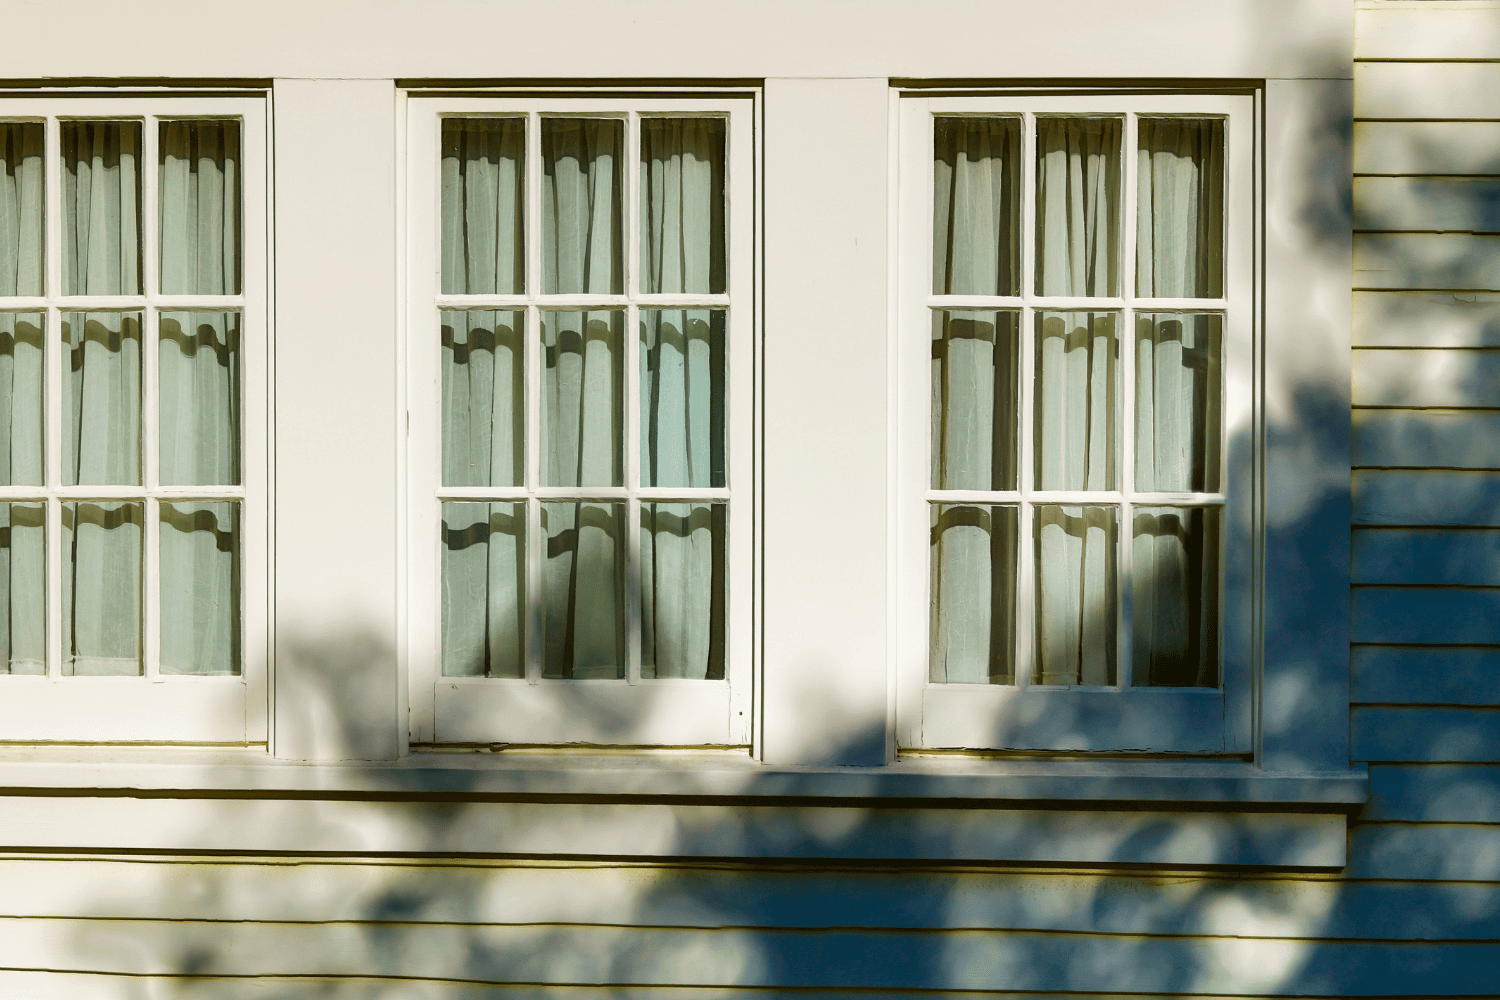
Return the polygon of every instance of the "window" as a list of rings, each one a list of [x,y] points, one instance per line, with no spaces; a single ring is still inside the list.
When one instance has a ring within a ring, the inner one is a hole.
[[[410,483],[410,687],[413,743],[744,745],[749,742],[752,404],[754,352],[751,100],[746,98],[610,99],[414,98],[408,104]]]
[[[261,101],[249,99],[10,98],[0,103],[0,603],[0,727],[9,741],[246,743],[265,741],[265,375],[264,119]]]
[[[1249,684],[1249,533],[1252,372],[1252,100],[1242,95],[1095,95],[906,98],[901,107],[901,538],[900,743],[916,748],[1242,753]]]

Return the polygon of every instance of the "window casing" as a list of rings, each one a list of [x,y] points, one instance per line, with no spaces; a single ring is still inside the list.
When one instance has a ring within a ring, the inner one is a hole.
[[[1253,104],[1250,96],[1100,94],[1054,96],[905,96],[900,103],[898,583],[898,746],[914,749],[1125,751],[1249,753],[1253,357]],[[1195,167],[1209,185],[1188,203],[1222,215],[1222,238],[1222,255],[1163,293],[1148,268],[1151,212],[1138,217],[1140,183],[1142,133],[1218,137]],[[1173,611],[1150,615],[1144,605],[1170,585],[1147,575],[1158,540],[1200,577],[1192,644],[1201,662],[1191,677],[1146,668],[1147,649]],[[1191,415],[1166,416],[1147,399],[1158,379],[1185,377],[1197,395]],[[1169,342],[1174,355],[1153,365],[1153,346]],[[1222,177],[1222,206],[1212,203],[1213,173]],[[1171,467],[1183,447],[1194,454],[1174,474]],[[959,441],[981,425],[987,442]],[[934,175],[946,152],[947,187]],[[1154,466],[1152,445],[1162,446],[1166,462]],[[955,243],[945,264],[943,229]]]
[[[8,138],[5,180],[15,267],[0,291],[0,311],[12,335],[4,353],[8,474],[0,492],[6,517],[5,552],[9,655],[0,702],[0,730],[10,742],[245,744],[266,741],[266,337],[266,103],[260,98],[37,97],[0,100],[0,124]]]
[[[407,104],[409,481],[408,668],[413,744],[746,745],[750,742],[752,510],[752,409],[755,355],[752,98],[607,99],[413,97]]]

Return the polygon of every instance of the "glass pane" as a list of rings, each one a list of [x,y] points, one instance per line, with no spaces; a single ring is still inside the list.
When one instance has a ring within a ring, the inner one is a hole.
[[[1139,118],[1136,294],[1159,297],[1220,297],[1223,293],[1224,213],[1224,123],[1222,119]]]
[[[182,675],[238,675],[240,671],[241,626],[240,611],[240,523],[238,502],[161,502],[160,507],[160,673]]]
[[[0,122],[0,295],[43,295],[44,171],[43,167],[44,127],[41,123]]]
[[[442,503],[442,675],[524,678],[526,673],[523,618],[526,586],[525,503]]]
[[[933,262],[933,292],[942,294],[1017,295],[1020,287],[1020,200],[1021,124],[1020,118],[985,118],[944,116],[935,118]]]
[[[62,165],[63,289],[64,295],[105,295],[140,294],[140,193],[139,160],[141,145],[140,122],[64,121],[60,123]]]
[[[930,545],[930,682],[935,683],[971,683],[1014,684],[1018,510],[1011,506],[934,505],[930,505],[931,524]]]
[[[678,678],[722,680],[725,675],[726,506],[721,504],[641,504],[641,677],[646,678]]]
[[[1116,488],[1116,415],[1119,387],[1117,326],[1118,314],[1082,312],[1037,313],[1035,432],[1035,488],[1046,490],[1103,490]]]
[[[1137,507],[1134,514],[1132,563],[1132,616],[1133,620],[1132,685],[1218,687],[1220,509],[1212,508]]]
[[[62,380],[63,436],[63,481],[65,485],[138,485],[141,481],[140,458],[141,422],[141,349],[140,313],[62,313],[61,339],[65,350],[65,368]]]
[[[579,486],[622,485],[624,311],[545,312],[541,313],[542,358],[541,477],[543,486]]]
[[[493,311],[441,312],[443,486],[520,486],[524,479],[524,311]]]
[[[1117,509],[1101,507],[1039,505],[1035,508],[1037,653],[1035,683],[1045,685],[1111,685],[1116,683],[1117,579],[1116,575]]]
[[[725,312],[706,310],[642,310],[640,314],[640,432],[641,485],[671,487],[723,487],[725,483]]]
[[[445,118],[442,123],[441,147],[442,285],[443,294],[518,294],[524,291],[524,193],[525,121],[519,118]]]
[[[1222,317],[1218,315],[1137,314],[1135,489],[1142,492],[1159,491],[1216,492],[1220,490],[1222,386]]]
[[[640,289],[648,293],[721,293],[725,291],[725,120],[720,118],[641,118],[640,123]]]
[[[0,503],[0,603],[0,670],[0,674],[42,675],[46,673],[45,553],[44,508],[43,503]]]
[[[160,121],[159,171],[160,285],[165,294],[239,294],[241,290],[240,122],[236,121],[184,121]]]
[[[542,264],[544,293],[623,293],[623,273],[622,173],[623,167],[624,122],[616,119],[541,119],[542,188]]]
[[[1119,295],[1121,118],[1051,118],[1037,118],[1037,173],[1036,292],[1043,295],[1078,296],[1108,296]]]
[[[197,313],[163,313],[160,318],[159,364],[160,380],[160,482],[165,485],[238,485],[240,481],[240,317],[239,313],[201,312]]]
[[[62,502],[61,507],[64,558],[63,603],[63,674],[80,676],[137,675],[142,673],[141,577],[144,519],[144,505],[140,502]]]
[[[614,679],[626,677],[624,646],[626,588],[624,577],[626,557],[625,504],[605,502],[550,502],[541,504],[542,529],[544,536],[542,634],[542,676],[546,678]]]
[[[43,329],[46,318],[41,314],[0,313],[0,485],[43,485]]]
[[[1017,489],[1019,314],[1011,312],[934,311],[933,315],[931,358],[931,481],[933,489],[1012,490]]]

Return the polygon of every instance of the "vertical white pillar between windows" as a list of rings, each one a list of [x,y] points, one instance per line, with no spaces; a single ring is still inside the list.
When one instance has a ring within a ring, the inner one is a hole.
[[[877,765],[886,762],[891,741],[887,719],[887,580],[891,557],[887,551],[888,81],[879,79],[772,79],[765,81],[765,184],[764,613],[763,760],[773,764]]]
[[[392,80],[277,80],[274,85],[276,317],[275,465],[277,492],[275,559],[275,753],[291,759],[393,759],[399,751],[397,652],[397,404],[395,163],[396,99]]]

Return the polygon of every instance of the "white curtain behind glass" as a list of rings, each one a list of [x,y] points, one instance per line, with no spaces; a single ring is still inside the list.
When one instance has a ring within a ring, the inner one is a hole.
[[[642,118],[640,164],[641,290],[650,293],[722,293],[726,288],[724,175],[726,126],[721,118]],[[725,312],[704,310],[642,310],[641,315],[641,486],[724,487]],[[709,504],[643,504],[641,508],[642,677],[723,678],[724,578],[724,509]]]

